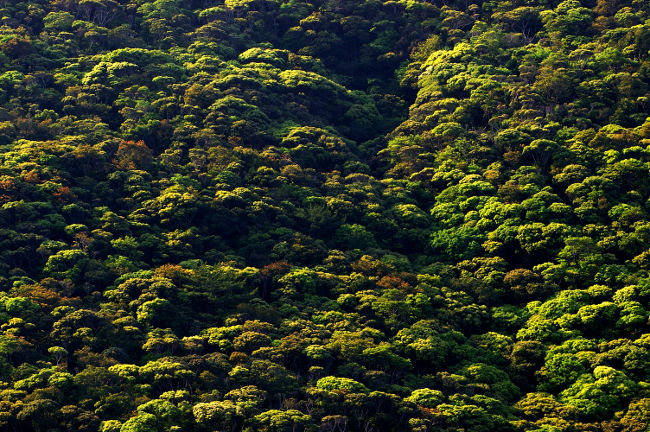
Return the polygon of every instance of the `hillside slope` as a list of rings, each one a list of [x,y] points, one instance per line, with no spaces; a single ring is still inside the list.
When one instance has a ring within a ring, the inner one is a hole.
[[[136,0],[56,0],[0,3],[0,431],[148,431],[378,431],[645,432],[650,426],[650,6],[645,1],[458,1]]]

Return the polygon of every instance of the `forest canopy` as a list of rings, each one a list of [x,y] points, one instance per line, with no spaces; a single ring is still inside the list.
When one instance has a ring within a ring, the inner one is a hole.
[[[522,0],[469,2],[428,0],[40,0],[0,2],[0,431],[203,432],[391,431],[434,432],[648,432],[650,421],[650,3],[639,0]]]

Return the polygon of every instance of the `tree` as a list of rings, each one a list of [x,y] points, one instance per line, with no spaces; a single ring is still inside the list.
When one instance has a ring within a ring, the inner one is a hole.
[[[255,425],[260,428],[261,431],[270,432],[295,432],[299,430],[303,430],[311,424],[312,420],[311,416],[304,414],[297,410],[288,410],[284,411],[278,410],[269,410],[255,416],[253,420]]]

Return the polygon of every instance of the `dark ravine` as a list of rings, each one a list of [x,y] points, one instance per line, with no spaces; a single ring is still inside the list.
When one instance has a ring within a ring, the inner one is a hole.
[[[439,1],[131,0],[0,1],[0,431],[203,432],[393,431],[434,432],[646,432],[650,426],[650,59],[650,6],[644,1]]]

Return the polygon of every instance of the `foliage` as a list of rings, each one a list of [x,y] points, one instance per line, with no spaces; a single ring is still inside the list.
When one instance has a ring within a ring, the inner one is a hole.
[[[644,1],[460,1],[240,0],[210,1],[38,0],[0,2],[0,391],[0,430],[14,431],[416,431],[646,431],[650,426],[650,221],[650,10]]]

